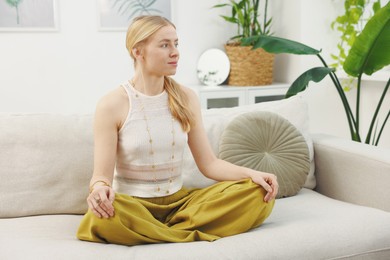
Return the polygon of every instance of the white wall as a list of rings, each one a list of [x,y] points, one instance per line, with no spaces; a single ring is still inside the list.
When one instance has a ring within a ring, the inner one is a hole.
[[[59,0],[59,16],[60,28],[59,32],[34,32],[14,33],[0,32],[0,112],[8,112],[21,113],[29,112],[36,113],[42,112],[63,113],[89,113],[94,111],[96,101],[108,91],[130,78],[133,72],[132,62],[125,47],[125,32],[106,32],[98,31],[97,0]],[[196,62],[201,53],[211,47],[223,48],[223,44],[230,36],[231,28],[217,15],[224,11],[210,8],[219,1],[200,0],[196,1],[182,0],[172,0],[174,13],[173,19],[178,28],[178,32],[181,55],[180,65],[175,78],[184,84],[199,84],[196,75]]]
[[[92,113],[99,98],[110,90],[130,78],[133,72],[132,63],[125,48],[125,32],[106,32],[98,31],[96,0],[58,0],[59,4],[58,12],[60,25],[58,32],[44,33],[12,33],[0,32],[0,112],[15,113]],[[224,0],[172,0],[174,13],[173,20],[177,27],[181,56],[180,64],[175,79],[186,85],[199,84],[196,74],[196,62],[202,52],[209,48],[223,48],[223,44],[235,33],[235,28],[223,21],[219,14],[226,13],[228,9],[210,9],[215,4],[225,2]],[[330,23],[342,9],[341,1],[313,0],[273,0],[271,4],[275,35],[297,40],[315,48],[323,50],[323,55],[330,64],[329,53],[334,52],[338,35],[330,29]],[[339,98],[332,83],[328,80],[319,84],[311,84],[309,89],[304,93],[309,102],[311,122],[312,132],[324,132],[349,138],[349,134],[344,112]],[[315,57],[307,57],[287,55],[278,55],[276,59],[274,80],[282,82],[291,82],[301,73],[308,68],[321,65]],[[364,127],[380,90],[385,84],[371,84],[363,89],[362,115]],[[390,147],[390,126],[388,125],[382,138],[381,146]],[[347,93],[353,103],[354,92]],[[389,97],[386,101],[387,110],[390,106]]]

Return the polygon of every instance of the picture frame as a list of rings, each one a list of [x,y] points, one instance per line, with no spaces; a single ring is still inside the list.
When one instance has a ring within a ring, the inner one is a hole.
[[[0,0],[0,32],[55,32],[59,30],[58,25],[58,0],[44,0],[34,1],[18,0],[8,1]]]
[[[138,0],[97,0],[98,20],[98,31],[126,31],[133,18],[139,15],[143,15],[150,14],[160,15],[165,17],[171,21],[173,20],[173,9],[172,0],[146,0],[142,1]]]

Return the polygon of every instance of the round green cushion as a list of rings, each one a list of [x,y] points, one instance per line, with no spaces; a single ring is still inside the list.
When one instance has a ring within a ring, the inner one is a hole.
[[[266,111],[257,111],[242,114],[233,119],[226,128],[221,136],[219,150],[220,150],[219,157],[222,159],[237,165],[243,166],[257,170],[272,173],[277,176],[279,185],[279,190],[277,198],[287,197],[297,194],[303,186],[305,182],[310,168],[309,151],[306,142],[304,138],[296,127],[287,120],[275,113]]]

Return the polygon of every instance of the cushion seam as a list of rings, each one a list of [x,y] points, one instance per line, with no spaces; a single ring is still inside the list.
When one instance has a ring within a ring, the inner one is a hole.
[[[390,252],[390,247],[387,247],[383,248],[374,250],[366,251],[358,253],[351,254],[347,255],[341,256],[330,258],[329,259],[329,260],[338,259],[342,259],[352,257],[362,256],[367,255],[371,255],[373,253],[386,252]]]

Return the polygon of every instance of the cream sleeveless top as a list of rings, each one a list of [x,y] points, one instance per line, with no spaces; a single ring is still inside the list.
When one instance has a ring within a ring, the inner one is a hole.
[[[184,149],[188,139],[187,133],[183,131],[180,124],[176,119],[172,122],[172,116],[168,106],[168,93],[164,90],[161,94],[154,96],[147,96],[138,91],[128,83],[123,85],[129,97],[129,105],[130,109],[127,117],[123,125],[118,134],[117,158],[113,186],[115,191],[119,193],[124,193],[132,196],[148,198],[166,196],[174,193],[181,189],[183,183],[181,173]],[[150,136],[153,139],[152,144],[153,156],[151,153]],[[146,127],[149,125],[150,138]]]

